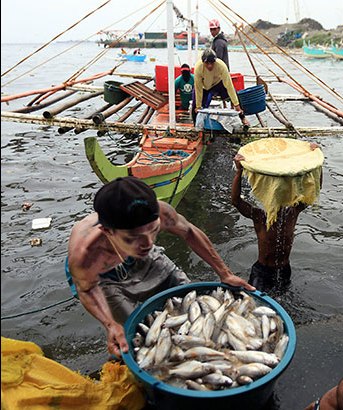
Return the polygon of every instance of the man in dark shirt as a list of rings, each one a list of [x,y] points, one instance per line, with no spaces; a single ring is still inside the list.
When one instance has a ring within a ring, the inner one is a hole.
[[[210,31],[213,38],[211,47],[215,52],[218,58],[222,60],[227,66],[230,72],[227,44],[227,41],[225,37],[223,32],[221,32],[220,25],[219,21],[217,19],[214,19],[210,20],[209,25]]]

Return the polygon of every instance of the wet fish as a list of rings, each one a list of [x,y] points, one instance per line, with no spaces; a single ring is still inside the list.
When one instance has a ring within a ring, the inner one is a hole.
[[[186,313],[181,315],[168,317],[165,321],[163,325],[166,327],[177,327],[181,325],[188,320],[188,314]]]
[[[228,387],[232,385],[233,381],[230,377],[224,375],[219,373],[211,373],[202,377],[203,382],[207,384],[208,383],[213,386],[223,386]]]
[[[201,377],[213,371],[214,371],[214,366],[209,364],[194,360],[184,362],[177,366],[173,368],[169,369],[169,374],[184,378],[189,379],[189,378],[194,379],[198,377]]]
[[[266,306],[260,306],[256,308],[251,312],[254,314],[258,316],[266,315],[266,316],[270,317],[274,317],[276,316],[276,312],[272,309]]]
[[[161,331],[161,328],[167,316],[168,312],[169,311],[165,310],[163,312],[158,315],[152,324],[147,334],[145,341],[145,345],[149,347],[150,346],[157,342],[159,335]]]
[[[289,341],[289,338],[285,333],[280,339],[276,345],[274,353],[277,357],[281,360],[284,355],[286,349]]]
[[[272,369],[272,368],[264,364],[260,363],[249,363],[238,367],[239,376],[247,376],[253,379],[255,379],[263,376],[269,373]]]
[[[188,388],[192,390],[201,391],[207,391],[211,390],[207,388],[204,384],[198,383],[196,381],[189,379],[190,380],[186,380],[185,383]]]
[[[257,363],[261,363],[271,367],[275,367],[279,362],[279,361],[278,357],[274,354],[272,353],[268,353],[260,351],[234,351],[234,350],[229,353],[240,360],[245,363],[249,363],[253,362]]]
[[[161,331],[157,341],[156,347],[156,351],[155,355],[154,362],[157,365],[161,363],[167,358],[169,357],[172,345],[171,335],[170,334],[170,330],[167,328],[163,328]]]

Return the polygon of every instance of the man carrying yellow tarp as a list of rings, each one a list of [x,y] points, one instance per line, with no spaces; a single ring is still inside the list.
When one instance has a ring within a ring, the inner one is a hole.
[[[85,410],[120,410],[124,409],[133,410],[144,409],[145,401],[143,393],[135,381],[127,366],[121,365],[117,362],[108,362],[103,365],[100,382],[81,375],[54,361],[44,357],[42,350],[35,343],[15,340],[1,337],[2,366],[1,371],[1,410],[45,410],[49,409],[60,410],[68,409]]]
[[[299,215],[306,207],[316,202],[318,198],[322,181],[322,167],[324,156],[317,144],[286,138],[266,138],[247,144],[240,149],[234,160],[237,170],[232,185],[231,197],[232,203],[244,217],[252,219],[258,241],[258,259],[252,266],[249,283],[261,291],[269,291],[278,284],[282,287],[286,286],[290,283],[291,271],[289,258],[293,243],[295,226]],[[263,206],[254,206],[241,197],[241,175],[247,176],[254,197]]]

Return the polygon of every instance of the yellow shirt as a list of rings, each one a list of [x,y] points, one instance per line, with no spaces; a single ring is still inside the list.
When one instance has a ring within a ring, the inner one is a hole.
[[[195,84],[196,104],[196,108],[200,109],[202,106],[203,89],[208,90],[222,81],[224,86],[226,89],[230,98],[230,99],[234,106],[240,105],[239,104],[238,98],[232,82],[230,74],[226,65],[223,61],[217,58],[214,64],[213,70],[209,71],[206,67],[204,63],[200,60],[195,64],[194,73]]]

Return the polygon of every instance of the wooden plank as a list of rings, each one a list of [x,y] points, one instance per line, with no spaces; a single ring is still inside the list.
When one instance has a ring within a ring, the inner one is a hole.
[[[163,106],[168,102],[167,98],[157,91],[152,89],[141,83],[139,81],[127,84],[122,84],[119,88],[126,92],[130,95],[143,102],[153,109],[157,110]]]

